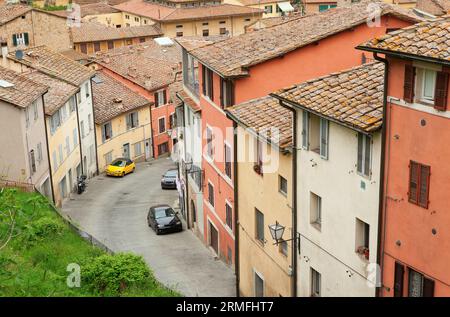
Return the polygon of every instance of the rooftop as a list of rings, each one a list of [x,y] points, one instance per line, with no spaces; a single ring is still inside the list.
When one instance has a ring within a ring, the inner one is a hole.
[[[226,110],[237,123],[258,133],[262,133],[274,128],[279,132],[276,134],[270,134],[269,141],[275,144],[283,150],[288,150],[292,145],[292,116],[291,111],[280,105],[278,100],[270,96],[266,96],[264,97],[250,100],[227,108]]]
[[[369,41],[357,47],[363,50],[378,51],[394,54],[404,54],[413,57],[424,57],[432,60],[450,62],[450,16],[444,16],[444,17],[431,21],[422,22],[406,28],[395,31]]]
[[[29,67],[31,67],[51,76],[56,77],[76,86],[80,85],[91,77],[94,73],[93,71],[77,62],[61,54],[56,52],[45,46],[36,46],[38,47],[33,47],[23,50],[23,58],[19,60],[15,56],[14,52],[9,53],[8,57],[16,62],[21,63]]]
[[[149,41],[144,43],[119,48],[100,53],[93,57],[94,61],[149,91],[155,90],[166,86],[176,81],[177,74],[181,71],[181,51],[179,45],[175,44],[171,46],[160,46],[154,41]]]
[[[162,32],[158,26],[154,25],[150,25],[134,26],[122,28],[109,27],[105,25],[95,22],[82,22],[80,27],[76,27],[72,28],[73,40],[74,43],[102,41],[131,38],[144,37],[154,37],[161,36]]]
[[[45,74],[38,71],[34,70],[28,73],[23,73],[25,76],[38,83],[49,86],[48,92],[44,95],[45,109],[45,115],[52,115],[62,106],[75,94],[78,92],[79,88],[66,82]]]
[[[150,104],[149,101],[137,93],[133,91],[117,80],[102,71],[98,71],[95,76],[96,80],[92,84],[93,93],[94,115],[96,124],[102,124],[107,122],[121,114],[131,111]]]
[[[0,66],[0,80],[4,81],[4,85],[0,85],[0,100],[4,101],[11,104],[21,107],[26,107],[39,98],[48,90],[48,86],[40,84],[36,82],[31,80],[25,76],[21,74],[7,69]]]
[[[294,50],[366,22],[369,15],[367,8],[367,3],[359,3],[351,6],[331,9],[324,12],[291,19],[273,26],[240,35],[202,47],[191,52],[199,61],[225,77],[231,77],[244,76],[248,74],[247,69],[249,67],[286,54]],[[399,17],[405,20],[417,22],[420,18],[397,6],[384,3],[378,3],[381,8],[382,15],[388,14]]]
[[[130,0],[114,7],[120,10],[129,13],[147,17],[155,21],[169,22],[193,20],[234,16],[244,16],[257,14],[259,15],[263,13],[263,10],[236,5],[229,4],[211,5],[207,5],[189,8],[179,8],[166,6],[153,3],[149,3],[142,0]]]
[[[286,2],[290,2],[290,0],[237,0],[245,6],[255,5],[264,4],[275,3]],[[331,2],[333,2],[332,0]]]
[[[271,95],[284,101],[288,105],[300,108],[338,122],[353,129],[368,132],[374,131],[380,128],[382,124],[383,100],[384,74],[384,64],[380,63],[370,63],[308,81],[279,90]]]
[[[29,6],[20,4],[9,4],[3,3],[5,4],[0,4],[0,25],[4,24],[28,12],[32,10],[33,9]]]

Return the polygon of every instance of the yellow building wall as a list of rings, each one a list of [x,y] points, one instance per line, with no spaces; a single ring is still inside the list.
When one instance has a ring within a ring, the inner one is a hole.
[[[279,246],[274,245],[268,227],[277,221],[282,225],[286,227],[283,238],[287,240],[291,238],[292,230],[292,211],[290,207],[292,199],[292,155],[279,153],[276,149],[264,143],[265,150],[270,147],[271,153],[279,157],[279,164],[274,172],[268,172],[261,176],[253,170],[254,162],[254,150],[256,146],[254,142],[255,138],[242,128],[238,127],[238,155],[245,155],[238,159],[238,185],[239,197],[238,201],[239,239],[239,261],[240,283],[239,288],[242,296],[254,296],[254,275],[256,271],[264,278],[264,296],[291,296],[291,281],[290,270],[292,249],[292,241],[288,241],[288,256],[281,254]],[[264,214],[264,236],[267,243],[263,244],[256,239],[256,226],[255,207]],[[279,192],[279,174],[288,181],[288,192],[286,196]]]
[[[117,48],[128,45],[136,44],[140,43],[140,39],[143,38],[146,40],[144,41],[149,41],[153,39],[153,37],[139,37],[139,38],[122,39],[114,40],[113,39],[114,44],[114,48]],[[87,54],[94,54],[95,52],[94,46],[94,42],[87,42],[89,43],[84,43],[86,44]],[[100,44],[100,51],[108,51],[108,41],[101,41]],[[75,42],[74,47],[77,52],[81,52],[81,43],[76,43]]]
[[[260,9],[264,11],[266,6],[272,6],[272,12],[270,13],[263,13],[263,18],[276,17],[277,17],[281,16],[281,12],[277,12],[277,2],[273,2],[271,3],[267,3],[251,5],[249,7]]]
[[[84,16],[82,20],[85,21],[95,21],[102,24],[112,27],[118,27],[116,26],[124,27],[125,25],[122,12],[118,12],[116,13],[101,14],[95,15],[88,15]]]
[[[145,141],[151,139],[150,111],[149,107],[145,106],[136,111],[138,112],[139,127],[133,129],[127,130],[126,123],[126,113],[116,117],[110,121],[112,126],[112,138],[103,143],[102,136],[102,125],[96,125],[97,145],[98,145],[97,150],[100,173],[104,171],[106,166],[109,164],[106,160],[106,155],[111,152],[111,156],[112,160],[123,156],[123,144],[130,143],[130,156],[132,160],[138,161],[145,160]],[[141,155],[136,155],[134,145],[139,142],[141,143]]]
[[[39,8],[43,8],[46,4],[49,6],[66,6],[72,1],[68,0],[33,0],[33,5]]]
[[[74,110],[62,125],[57,129],[53,135],[50,133],[50,127],[49,116],[46,117],[47,123],[47,131],[52,175],[55,198],[55,203],[57,206],[61,206],[63,199],[59,184],[65,176],[66,178],[66,187],[68,194],[75,184],[77,175],[77,166],[81,163],[80,148],[80,141],[78,137],[78,126],[76,112]],[[62,145],[63,151],[63,161],[60,163],[59,150],[59,145]],[[77,131],[77,145],[74,147],[73,132],[75,128]],[[70,147],[70,152],[67,156],[66,140],[66,136],[69,137]],[[56,166],[53,157],[53,153],[55,151],[58,162],[58,166]],[[72,184],[69,184],[69,171],[72,170]]]

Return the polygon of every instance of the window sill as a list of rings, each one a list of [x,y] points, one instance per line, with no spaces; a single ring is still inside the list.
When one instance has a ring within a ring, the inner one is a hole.
[[[284,191],[279,190],[279,192],[282,196],[287,197],[287,192],[282,192]]]
[[[311,222],[311,224],[310,222],[311,226],[320,232],[321,232],[321,223],[317,222]]]

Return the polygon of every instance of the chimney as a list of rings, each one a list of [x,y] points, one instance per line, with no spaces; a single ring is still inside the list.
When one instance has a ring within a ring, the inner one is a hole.
[[[6,40],[0,39],[1,52],[2,60],[2,66],[7,67],[8,62],[7,58],[8,52],[8,48]]]

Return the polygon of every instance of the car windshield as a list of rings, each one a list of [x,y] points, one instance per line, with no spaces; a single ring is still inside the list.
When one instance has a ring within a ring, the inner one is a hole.
[[[175,215],[174,211],[169,207],[157,207],[159,208],[155,208],[155,219],[167,217],[171,217]]]
[[[177,176],[177,170],[170,170],[166,172],[164,176],[164,177],[169,178],[176,178]]]
[[[118,160],[111,163],[112,166],[120,167],[124,167],[126,165],[126,161],[122,160]]]

